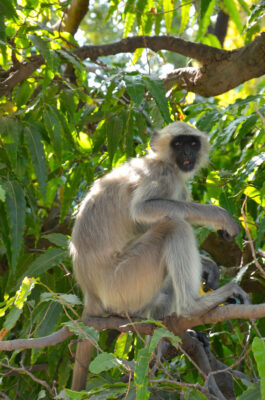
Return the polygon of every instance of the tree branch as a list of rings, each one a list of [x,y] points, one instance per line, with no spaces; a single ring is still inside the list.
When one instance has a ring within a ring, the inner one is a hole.
[[[205,97],[215,96],[226,92],[251,79],[264,75],[265,71],[265,32],[254,38],[254,41],[232,52],[229,52],[229,56],[213,62],[198,68],[184,68],[173,71],[164,78],[165,87],[168,91],[172,86],[177,85],[181,88],[201,95]]]
[[[196,60],[203,64],[208,64],[221,59],[226,59],[233,52],[223,50],[206,45],[192,42],[171,36],[136,36],[132,37],[128,37],[116,42],[108,44],[83,46],[74,52],[82,59],[90,58],[94,60],[101,56],[114,55],[127,52],[132,53],[139,48],[148,48],[155,52],[162,50],[171,51]]]
[[[94,61],[101,56],[113,55],[128,52],[133,52],[138,48],[149,48],[156,52],[160,50],[166,50],[178,53],[196,60],[200,62],[202,66],[198,68],[182,68],[174,71],[163,78],[167,91],[175,85],[180,89],[184,89],[201,95],[206,97],[218,95],[238,86],[240,84],[253,78],[257,78],[265,73],[265,32],[263,32],[253,40],[254,41],[241,48],[231,51],[221,50],[207,45],[190,42],[182,39],[169,36],[155,36],[151,37],[145,36],[130,37],[111,44],[84,46],[72,52],[82,60],[89,58]],[[41,65],[46,61],[40,56],[33,56],[29,62],[24,62],[18,65],[15,71],[13,66],[10,72],[8,78],[0,83],[0,96],[6,95],[13,89],[15,85],[27,78]]]
[[[230,305],[218,307],[201,316],[195,316],[187,318],[183,317],[177,317],[173,315],[167,317],[162,321],[165,326],[176,335],[181,335],[187,330],[200,325],[219,322],[232,319],[253,319],[265,317],[265,303],[257,305]],[[107,329],[114,329],[123,332],[134,331],[134,323],[137,323],[137,331],[142,334],[152,335],[157,326],[153,323],[145,323],[143,318],[132,318],[129,320],[126,318],[113,316],[109,317],[86,317],[83,321],[86,325],[91,326],[100,331]],[[0,341],[0,350],[12,351],[18,349],[25,349],[40,348],[48,346],[52,346],[62,342],[74,334],[66,327],[64,327],[52,334],[41,338],[27,339],[18,339],[14,340]]]
[[[64,29],[65,31],[70,33],[74,36],[82,20],[86,14],[88,10],[89,6],[89,0],[72,0],[69,8],[66,15],[65,20]]]

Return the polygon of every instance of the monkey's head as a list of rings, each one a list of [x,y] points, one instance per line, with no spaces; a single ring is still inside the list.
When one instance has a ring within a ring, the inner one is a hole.
[[[172,163],[178,170],[188,178],[189,176],[194,174],[194,172],[205,164],[207,160],[209,145],[207,137],[204,133],[189,125],[183,122],[174,122],[160,131],[154,133],[150,142],[152,150],[153,150],[159,159]]]

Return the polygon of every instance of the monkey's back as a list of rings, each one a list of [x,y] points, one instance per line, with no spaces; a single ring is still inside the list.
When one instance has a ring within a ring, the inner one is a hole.
[[[70,252],[73,259],[74,269],[76,278],[82,288],[87,288],[90,282],[97,282],[102,280],[106,270],[112,267],[113,259],[136,234],[136,228],[135,224],[130,217],[130,201],[133,191],[147,172],[146,163],[143,159],[133,159],[99,179],[94,183],[84,199],[81,203],[74,224],[70,246]]]

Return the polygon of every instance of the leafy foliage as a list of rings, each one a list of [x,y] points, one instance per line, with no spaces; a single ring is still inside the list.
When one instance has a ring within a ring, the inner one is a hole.
[[[237,278],[252,295],[253,302],[264,302],[264,281],[251,260],[245,261],[242,243],[246,237],[245,228],[249,231],[256,250],[264,250],[265,213],[264,146],[265,85],[261,82],[237,89],[237,100],[192,98],[188,93],[175,88],[167,95],[158,74],[165,66],[186,65],[181,56],[167,53],[155,55],[151,52],[147,55],[141,48],[132,57],[122,55],[102,59],[102,64],[79,60],[72,51],[79,43],[69,34],[52,28],[64,15],[68,3],[33,0],[14,1],[2,0],[0,4],[0,83],[4,82],[10,67],[16,72],[16,65],[35,56],[44,58],[45,63],[13,88],[12,92],[0,98],[0,302],[1,339],[47,336],[64,324],[77,335],[88,337],[96,343],[98,354],[91,365],[87,391],[76,393],[69,389],[73,360],[66,342],[49,348],[13,352],[11,357],[1,353],[2,378],[0,391],[10,398],[52,398],[58,393],[64,399],[84,399],[151,398],[156,393],[163,399],[175,399],[177,390],[186,398],[201,399],[207,398],[196,388],[184,384],[203,382],[197,370],[184,356],[178,356],[153,373],[149,365],[160,339],[165,336],[176,347],[179,340],[159,325],[149,345],[145,346],[141,338],[131,332],[110,338],[107,332],[96,333],[94,329],[73,323],[81,313],[80,292],[74,282],[67,248],[72,226],[71,216],[93,181],[131,157],[143,155],[149,143],[151,127],[159,128],[177,119],[184,120],[209,133],[212,145],[210,165],[192,182],[192,195],[195,200],[220,205],[241,221],[242,228],[238,246],[244,268]],[[173,34],[221,47],[219,39],[208,31],[209,25],[214,22],[220,9],[227,11],[236,36],[242,33],[241,40],[250,41],[260,29],[265,7],[263,2],[251,4],[243,0],[209,1],[203,0],[194,6],[191,1],[114,0],[93,4],[81,27],[96,27],[80,35],[92,43],[106,42],[133,34]],[[237,379],[235,390],[241,400],[264,398],[264,342],[253,333],[246,335],[248,323],[235,321],[209,327],[212,347],[217,357],[231,365],[240,354],[247,337],[253,348],[242,362],[241,369],[250,376],[260,375],[260,383]],[[35,381],[27,374],[22,374],[23,386],[18,377],[6,374],[6,370],[31,365],[36,366]],[[209,235],[209,229],[197,229],[198,239],[202,244]],[[257,322],[261,336],[265,335],[264,319]],[[229,279],[229,274],[222,268],[222,284]],[[41,384],[40,379],[57,389],[53,392]],[[163,382],[169,374],[175,377],[170,384]],[[241,211],[245,198],[247,206]]]

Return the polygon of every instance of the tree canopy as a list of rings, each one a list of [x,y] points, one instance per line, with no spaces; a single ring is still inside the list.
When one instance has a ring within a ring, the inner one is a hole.
[[[265,399],[265,290],[265,215],[264,211],[265,201],[265,80],[265,2],[246,0],[68,0],[64,2],[37,0],[0,0],[0,322],[1,375],[0,394],[1,399],[122,399]],[[78,322],[82,311],[82,295],[73,277],[68,245],[75,211],[92,182],[131,157],[138,157],[145,154],[153,130],[161,128],[176,120],[185,121],[208,133],[211,144],[210,163],[189,184],[193,200],[223,206],[241,223],[241,234],[229,243],[206,227],[194,229],[202,253],[210,255],[220,267],[222,285],[233,278],[249,293],[253,305],[225,305],[200,318],[137,322],[117,317],[101,318]],[[95,343],[95,357],[90,366],[87,390],[78,394],[70,389],[77,336],[88,338]],[[166,361],[156,360],[155,351],[161,338],[166,338],[172,344]],[[210,345],[184,334],[185,330],[193,327],[207,334]],[[153,336],[149,342],[143,340],[144,334]]]

